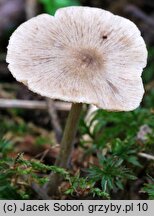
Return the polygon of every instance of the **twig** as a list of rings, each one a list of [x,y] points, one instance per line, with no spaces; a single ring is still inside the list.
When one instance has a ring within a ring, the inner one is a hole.
[[[47,109],[47,103],[44,101],[37,101],[31,100],[33,101],[28,100],[24,100],[10,99],[0,99],[0,108],[15,108],[32,109],[38,109],[43,110]],[[64,102],[60,102],[56,101],[57,102],[54,102],[55,109],[62,111],[69,111],[71,107],[71,104],[69,103]]]
[[[36,155],[35,158],[37,158],[41,157],[40,160],[42,162],[50,150],[49,148],[44,151]]]
[[[139,152],[141,153],[138,153],[139,156],[145,158],[149,160],[154,160],[154,156],[152,155],[148,155],[150,154]]]
[[[52,99],[46,98],[48,110],[50,117],[52,126],[56,136],[57,142],[60,143],[62,136],[62,128],[61,128],[59,120],[56,109],[54,102]]]

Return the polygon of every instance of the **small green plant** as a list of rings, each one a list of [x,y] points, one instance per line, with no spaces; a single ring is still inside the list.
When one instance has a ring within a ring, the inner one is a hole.
[[[93,144],[96,145],[101,148],[107,143],[111,141],[116,138],[119,138],[123,140],[129,137],[135,138],[136,137],[140,127],[141,126],[145,124],[152,128],[154,128],[154,117],[148,109],[137,109],[137,110],[130,112],[122,112],[124,113],[118,112],[109,112],[102,110],[98,110],[92,114],[92,117],[90,122],[87,126],[87,124],[83,119],[80,123],[80,131],[82,135],[87,134],[88,134],[93,141]]]
[[[12,185],[13,176],[17,174],[15,172],[12,168],[13,161],[8,155],[12,150],[13,146],[11,142],[9,141],[4,140],[0,140],[0,199],[22,199],[22,198],[21,194],[17,192],[17,186],[13,184]]]
[[[1,151],[0,160],[0,199],[31,199],[36,198],[35,190],[34,192],[32,185],[34,183],[41,187],[50,180],[49,179],[48,172],[53,172],[58,174],[63,177],[64,181],[68,183],[68,187],[62,192],[67,195],[74,196],[74,195],[78,196],[83,195],[81,196],[86,196],[91,193],[94,196],[99,196],[105,198],[109,198],[109,195],[98,188],[94,186],[96,182],[87,178],[80,177],[79,173],[75,175],[72,175],[66,170],[57,166],[52,166],[46,165],[41,162],[37,160],[31,159],[33,160],[27,160],[23,158],[23,153],[19,153],[16,158],[12,158],[8,155],[13,151],[13,145],[10,141],[2,140],[0,142],[0,153]]]
[[[93,165],[92,166],[92,167],[88,169],[89,177],[91,179],[95,181],[96,182],[100,181],[101,182],[101,186],[104,193],[109,193],[113,190],[121,189],[122,191],[124,188],[124,181],[126,181],[128,179],[135,180],[136,178],[129,169],[128,169],[123,166],[122,167],[123,160],[113,157],[105,158],[103,155],[99,156],[99,166]]]
[[[154,179],[151,177],[150,176],[151,183],[145,183],[143,188],[141,189],[145,192],[148,193],[149,197],[149,199],[154,200]]]
[[[80,174],[78,173],[74,176],[68,176],[68,180],[70,185],[69,184],[69,188],[65,191],[65,194],[70,194],[71,196],[82,197],[90,195],[92,195],[94,198],[95,196],[100,197],[106,199],[110,199],[110,198],[109,194],[105,192],[101,189],[96,186],[95,185],[96,182],[95,179],[89,179],[89,177],[80,177]]]
[[[10,157],[9,155],[13,150],[13,145],[10,141],[2,140],[0,142],[0,199],[29,199],[33,197],[35,197],[34,192],[31,186],[33,182],[41,186],[42,185],[48,181],[48,178],[46,174],[48,171],[52,171],[60,174],[61,175],[66,177],[68,174],[68,172],[61,168],[54,166],[49,166],[45,165],[39,161],[35,160],[27,160],[23,158],[23,153],[19,153],[15,158]],[[41,177],[40,173],[42,173]]]
[[[117,139],[113,140],[109,149],[109,154],[113,154],[111,155],[116,156],[122,159],[123,161],[139,167],[143,167],[142,166],[139,161],[137,154],[141,148],[132,138],[128,138],[124,140],[120,140],[118,137]]]

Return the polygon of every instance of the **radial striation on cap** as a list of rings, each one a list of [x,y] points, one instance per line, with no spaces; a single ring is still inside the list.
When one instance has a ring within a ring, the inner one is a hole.
[[[41,95],[54,99],[58,99],[71,102],[93,104],[100,108],[113,111],[127,111],[135,109],[140,105],[144,92],[141,76],[143,69],[146,65],[147,59],[147,51],[145,43],[136,25],[127,19],[113,14],[107,11],[101,9],[86,7],[67,7],[58,10],[54,16],[43,14],[33,18],[22,24],[17,29],[12,35],[9,42],[7,57],[8,66],[13,76],[19,81],[24,83],[31,90]]]

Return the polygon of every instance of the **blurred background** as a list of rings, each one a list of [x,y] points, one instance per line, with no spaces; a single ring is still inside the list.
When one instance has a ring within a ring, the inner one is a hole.
[[[102,198],[123,199],[145,199],[154,198],[154,117],[153,119],[154,111],[154,0],[49,0],[0,0],[0,157],[1,161],[0,168],[0,199],[10,199],[32,199],[37,197],[35,188],[31,188],[29,181],[36,181],[40,185],[45,182],[50,169],[47,169],[47,173],[43,174],[32,165],[26,166],[23,173],[23,164],[17,164],[14,168],[13,164],[24,152],[24,160],[28,161],[35,159],[42,162],[47,165],[53,165],[56,157],[59,151],[59,143],[66,118],[70,108],[70,104],[57,101],[55,102],[50,101],[28,90],[23,84],[16,82],[9,71],[5,60],[9,38],[13,32],[21,23],[34,16],[45,12],[53,15],[58,8],[74,5],[78,5],[96,7],[108,10],[131,20],[138,26],[146,43],[148,51],[148,62],[147,66],[144,70],[143,77],[144,85],[146,91],[140,108],[132,112],[126,113],[108,113],[99,109],[93,117],[90,124],[86,122],[84,116],[88,107],[85,107],[80,123],[78,135],[75,141],[75,148],[72,158],[72,169],[71,173],[76,177],[70,182],[67,181],[62,184],[61,189],[60,198],[81,198],[90,199],[95,197],[98,199]],[[22,179],[20,175],[28,175],[29,180]],[[31,166],[31,173],[28,173],[29,166]],[[90,185],[94,190],[89,189]],[[117,167],[112,166],[117,163]],[[90,165],[95,165],[98,169]],[[87,169],[86,173],[83,169]]]

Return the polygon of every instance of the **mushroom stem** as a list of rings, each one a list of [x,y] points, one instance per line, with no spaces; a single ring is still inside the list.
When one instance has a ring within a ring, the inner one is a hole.
[[[62,138],[60,151],[59,155],[56,160],[55,165],[64,168],[68,168],[68,165],[70,158],[73,146],[74,143],[73,143],[75,135],[76,135],[77,129],[78,124],[82,108],[82,104],[80,103],[75,103],[77,104],[72,104],[71,110],[70,110]],[[50,176],[50,179],[48,183],[45,187],[47,192],[50,196],[55,194],[57,191],[58,187],[62,180],[61,176],[60,175],[56,173],[52,173]]]
[[[62,139],[61,143],[61,147],[59,155],[55,163],[56,166],[61,166],[59,167],[67,168],[68,166],[69,159],[72,149],[73,145],[73,141],[76,134],[78,122],[80,117],[80,115],[82,108],[82,104],[78,103],[74,104],[73,103],[67,120],[65,128]]]

